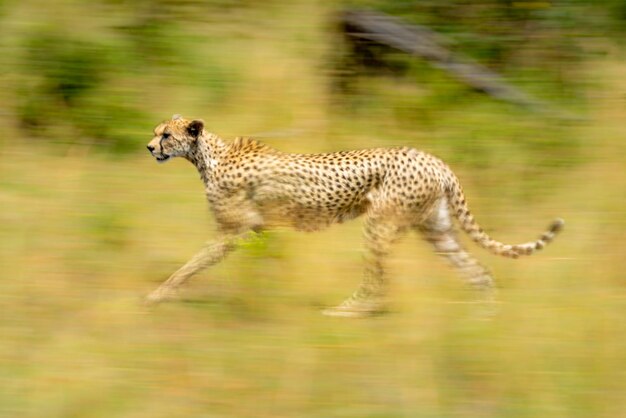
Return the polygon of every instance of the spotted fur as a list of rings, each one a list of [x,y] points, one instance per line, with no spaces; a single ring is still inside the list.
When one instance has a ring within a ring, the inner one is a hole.
[[[365,214],[365,237],[367,252],[364,279],[355,293],[342,304],[325,312],[332,315],[355,316],[373,313],[383,308],[386,285],[383,262],[391,246],[403,232],[409,229],[420,231],[440,255],[444,256],[468,282],[482,289],[491,289],[493,285],[490,273],[462,248],[457,239],[450,218],[450,211],[461,227],[476,243],[495,254],[515,258],[539,250],[552,240],[564,223],[557,219],[538,240],[518,245],[507,245],[492,239],[478,225],[469,210],[459,181],[447,165],[432,155],[407,147],[370,149],[317,154],[291,154],[281,152],[250,138],[239,138],[229,143],[204,130],[203,121],[189,121],[177,115],[156,127],[148,148],[157,161],[164,161],[172,157],[184,157],[196,167],[204,184],[206,197],[215,216],[221,234],[147,297],[149,301],[156,302],[172,297],[178,287],[197,271],[218,262],[252,232],[285,222],[299,230],[314,231]]]

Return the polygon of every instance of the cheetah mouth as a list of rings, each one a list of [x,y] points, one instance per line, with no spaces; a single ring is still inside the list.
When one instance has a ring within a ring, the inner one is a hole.
[[[162,156],[157,156],[155,157],[157,161],[157,162],[162,163],[168,160],[171,157],[168,155],[160,155]]]

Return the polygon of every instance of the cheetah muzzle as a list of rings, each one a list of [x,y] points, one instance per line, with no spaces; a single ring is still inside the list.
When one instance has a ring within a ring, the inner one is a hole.
[[[147,301],[153,303],[174,298],[178,288],[197,272],[218,262],[257,231],[284,223],[302,231],[315,231],[365,214],[366,255],[363,279],[356,291],[340,305],[323,311],[328,315],[352,317],[370,315],[385,310],[387,287],[384,272],[384,264],[392,244],[404,233],[411,230],[419,232],[460,274],[487,301],[493,296],[493,280],[489,271],[467,252],[458,241],[452,219],[456,218],[458,225],[477,244],[495,254],[512,258],[529,255],[545,247],[563,227],[564,222],[557,218],[537,240],[515,245],[507,245],[493,239],[479,226],[470,212],[459,180],[448,166],[436,157],[409,147],[372,149],[316,154],[294,154],[281,152],[250,138],[240,138],[227,142],[216,135],[206,132],[202,120],[188,120],[176,114],[172,119],[158,125],[147,147],[159,163],[174,157],[182,157],[195,165],[204,184],[206,197],[216,218],[219,234],[158,288],[147,297]]]

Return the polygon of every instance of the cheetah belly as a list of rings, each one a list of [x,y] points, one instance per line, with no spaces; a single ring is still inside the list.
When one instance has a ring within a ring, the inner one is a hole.
[[[309,231],[314,231],[322,229],[334,223],[339,223],[359,216],[365,211],[369,203],[366,197],[369,190],[351,187],[350,183],[346,183],[342,190],[331,190],[328,185],[311,183],[300,181],[284,182],[277,188],[275,182],[259,187],[255,196],[259,207],[267,223],[274,225],[289,225],[298,230]]]

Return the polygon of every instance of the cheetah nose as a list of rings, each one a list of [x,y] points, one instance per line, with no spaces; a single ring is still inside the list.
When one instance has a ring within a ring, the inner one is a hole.
[[[147,148],[150,152],[153,152],[155,148],[154,146],[148,145]]]

